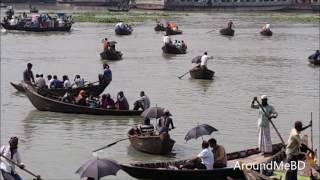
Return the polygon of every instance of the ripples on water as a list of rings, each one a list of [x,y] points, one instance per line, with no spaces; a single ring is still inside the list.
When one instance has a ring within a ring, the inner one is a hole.
[[[124,60],[116,62],[110,62],[114,77],[113,81],[106,91],[115,96],[119,90],[124,90],[131,106],[141,90],[145,90],[155,105],[169,108],[172,112],[176,129],[170,133],[176,141],[173,153],[167,157],[148,155],[137,151],[129,146],[128,141],[120,142],[100,153],[100,156],[112,158],[120,162],[149,161],[189,157],[195,155],[200,149],[201,139],[184,142],[184,136],[188,130],[200,123],[208,123],[220,130],[212,135],[226,147],[227,151],[233,151],[255,146],[257,142],[257,133],[256,122],[258,111],[248,108],[253,97],[265,94],[270,95],[270,103],[274,105],[279,114],[275,122],[284,138],[287,138],[294,120],[301,120],[306,124],[310,118],[310,111],[314,112],[314,120],[319,119],[319,68],[308,65],[307,58],[319,46],[318,26],[313,24],[284,23],[272,22],[267,11],[263,16],[253,13],[207,13],[191,13],[187,16],[173,19],[185,33],[180,36],[172,36],[173,39],[185,40],[188,46],[188,51],[186,55],[171,56],[163,55],[161,51],[162,41],[162,34],[153,31],[154,22],[148,21],[134,27],[134,32],[131,36],[121,37],[114,35],[113,25],[85,23],[76,23],[70,33],[36,33],[8,32],[1,35],[1,142],[6,144],[8,137],[15,135],[21,137],[20,150],[27,166],[47,179],[75,179],[79,177],[74,173],[81,163],[90,158],[92,150],[125,137],[128,129],[143,120],[139,117],[110,117],[40,112],[35,109],[24,95],[16,93],[9,83],[11,81],[18,82],[21,78],[27,62],[34,63],[33,73],[56,74],[60,77],[67,73],[72,80],[75,74],[81,74],[85,79],[94,81],[102,70],[99,55],[101,48],[101,39],[105,36],[118,42],[117,48],[124,53]],[[194,56],[201,55],[205,50],[215,58],[207,65],[217,73],[213,81],[191,80],[187,74],[182,80],[177,78],[193,66],[189,63]],[[236,27],[235,37],[229,38],[218,35],[218,31],[229,19],[233,19]],[[274,33],[273,37],[261,37],[258,32],[262,24],[267,22],[271,23]],[[319,140],[319,124],[315,121],[314,130],[315,143]],[[130,178],[122,171],[117,178],[126,179]],[[273,142],[279,142],[278,138],[273,131]],[[206,34],[212,29],[216,30]]]

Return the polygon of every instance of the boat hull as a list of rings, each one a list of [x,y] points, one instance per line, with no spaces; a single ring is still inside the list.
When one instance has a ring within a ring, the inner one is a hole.
[[[41,92],[42,90],[37,89],[31,86],[27,86],[29,87],[26,87],[26,94],[31,103],[35,106],[34,107],[40,111],[49,111],[53,112],[70,113],[82,114],[97,115],[102,115],[123,116],[134,116],[139,115],[143,112],[142,111],[122,110],[111,110],[99,108],[90,108],[86,106],[82,106],[63,102],[56,99],[44,96],[37,92],[37,91]]]
[[[177,35],[182,34],[182,31],[180,30],[173,30],[166,28],[165,30],[168,35]]]
[[[61,27],[52,27],[52,28],[50,27],[46,28],[30,27],[26,27],[15,25],[11,25],[3,23],[0,23],[4,29],[9,30],[25,31],[38,32],[56,31],[68,32],[69,30],[70,32],[71,26]]]
[[[228,28],[225,28],[220,30],[220,34],[226,36],[234,36],[234,32],[236,32],[232,29]]]
[[[101,59],[109,60],[112,61],[121,60],[122,58],[122,53],[119,51],[117,51],[113,53],[109,51],[103,51],[105,52],[101,52],[100,55]]]
[[[212,80],[215,73],[215,72],[208,69],[204,69],[204,70],[200,68],[194,68],[189,71],[190,75],[193,79],[199,79]]]
[[[315,59],[310,58],[308,59],[310,64],[316,65],[320,65],[320,60],[317,60]]]
[[[270,30],[268,31],[261,31],[260,34],[264,36],[272,36],[273,34],[274,33]]]
[[[165,53],[170,54],[186,54],[186,48],[178,48],[174,45],[165,45],[162,47],[162,51]]]
[[[116,34],[119,35],[128,35],[132,34],[132,31],[134,30],[130,29],[120,28],[116,28],[115,31]]]

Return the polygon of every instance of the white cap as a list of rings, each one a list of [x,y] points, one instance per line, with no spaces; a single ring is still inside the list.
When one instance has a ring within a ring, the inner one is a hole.
[[[261,97],[261,101],[263,99],[268,99],[267,95],[262,95]]]

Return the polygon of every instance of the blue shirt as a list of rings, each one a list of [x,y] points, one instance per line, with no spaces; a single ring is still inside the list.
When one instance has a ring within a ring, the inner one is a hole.
[[[105,69],[103,75],[103,80],[111,81],[112,79],[112,73],[110,69]]]

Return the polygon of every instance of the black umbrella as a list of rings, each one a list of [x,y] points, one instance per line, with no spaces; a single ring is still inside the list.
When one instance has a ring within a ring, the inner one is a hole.
[[[121,169],[120,165],[115,161],[110,159],[105,158],[99,159],[101,158],[97,158],[89,160],[82,165],[76,172],[76,173],[80,175],[81,178],[86,177],[91,177],[97,179],[97,180],[105,176],[112,175],[116,175],[116,174],[120,168]]]
[[[151,107],[147,109],[143,111],[144,112],[140,115],[146,118],[159,118],[164,114],[164,110],[166,109],[159,107]]]
[[[199,125],[195,127],[188,131],[188,132],[185,137],[186,142],[187,141],[191,139],[196,139],[201,136],[206,135],[210,135],[212,132],[217,131],[218,131],[217,129],[207,124],[203,124]]]
[[[201,63],[201,57],[203,56],[197,56],[193,58],[191,62],[194,63],[199,64],[197,63]]]

